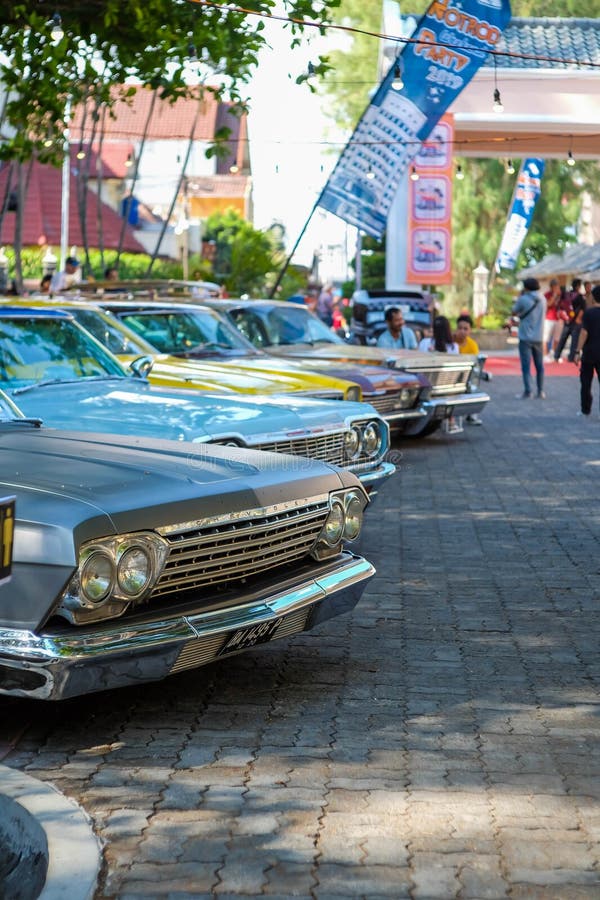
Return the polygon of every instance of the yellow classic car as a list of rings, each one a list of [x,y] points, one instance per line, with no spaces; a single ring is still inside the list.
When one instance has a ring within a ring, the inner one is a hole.
[[[45,296],[26,298],[0,298],[1,305],[18,306],[38,306],[68,309],[78,323],[88,331],[119,359],[126,368],[135,360],[143,356],[150,357],[154,363],[147,379],[156,386],[196,389],[212,392],[232,391],[249,394],[274,394],[291,393],[315,398],[359,401],[363,398],[360,386],[347,380],[304,370],[300,364],[283,360],[242,358],[211,360],[186,359],[157,352],[156,348],[129,328],[110,312],[88,302],[70,298]],[[246,342],[233,327],[214,314],[216,343],[227,343],[247,351]]]

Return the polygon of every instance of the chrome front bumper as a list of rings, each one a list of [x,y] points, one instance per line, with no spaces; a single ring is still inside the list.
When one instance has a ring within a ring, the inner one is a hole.
[[[432,420],[442,420],[451,417],[478,414],[483,410],[490,399],[488,394],[481,391],[433,398],[425,402],[422,407],[426,414],[424,418],[407,426],[404,433],[410,435],[419,434]]]
[[[240,598],[238,603],[225,609],[165,617],[160,620],[140,623],[118,620],[90,629],[71,628],[52,634],[0,628],[0,694],[52,700],[162,679],[171,674],[197,667],[241,651],[236,645],[237,633],[245,650],[264,641],[265,633],[270,641],[308,630],[327,619],[349,611],[355,606],[376,569],[366,560],[347,551],[335,560],[322,565],[312,578],[297,579],[282,587],[274,586],[264,597]]]
[[[392,463],[382,462],[376,469],[363,472],[354,472],[354,473],[368,493],[371,500],[375,496],[380,486],[390,477],[395,473],[396,467]]]

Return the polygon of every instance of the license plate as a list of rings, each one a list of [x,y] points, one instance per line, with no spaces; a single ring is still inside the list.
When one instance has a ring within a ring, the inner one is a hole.
[[[10,579],[11,573],[14,526],[15,504],[15,497],[9,497],[0,499],[0,584],[2,584]]]
[[[280,618],[266,622],[259,623],[253,626],[239,629],[231,634],[219,651],[219,655],[249,648],[270,641],[283,619]]]

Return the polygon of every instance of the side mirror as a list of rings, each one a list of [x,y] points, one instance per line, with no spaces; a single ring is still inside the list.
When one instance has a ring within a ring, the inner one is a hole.
[[[129,368],[135,377],[146,380],[151,371],[153,366],[153,359],[149,356],[140,356],[135,359],[129,364]]]

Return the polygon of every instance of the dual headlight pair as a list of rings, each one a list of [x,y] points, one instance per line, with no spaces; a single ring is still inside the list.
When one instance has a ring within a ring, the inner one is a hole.
[[[59,611],[76,624],[93,621],[120,614],[130,602],[140,600],[150,592],[161,572],[168,553],[168,547],[165,541],[149,531],[98,540],[82,547],[79,557],[79,566],[63,596]]]
[[[347,458],[354,459],[364,455],[370,458],[376,457],[381,452],[383,441],[383,437],[379,422],[372,421],[367,423],[353,424],[344,435],[344,452]]]
[[[313,558],[321,560],[331,557],[339,552],[341,544],[345,541],[351,542],[357,539],[361,530],[367,499],[363,492],[355,489],[350,489],[346,491],[336,492],[330,495],[330,510],[312,551]]]

